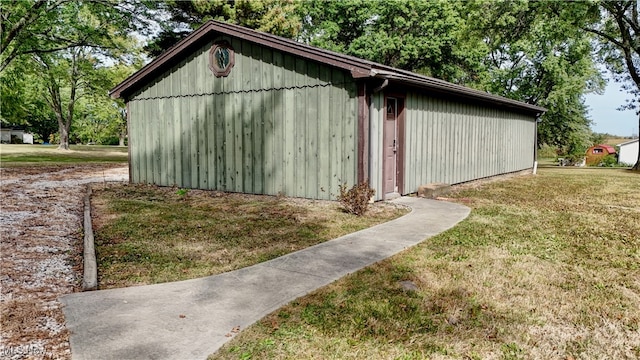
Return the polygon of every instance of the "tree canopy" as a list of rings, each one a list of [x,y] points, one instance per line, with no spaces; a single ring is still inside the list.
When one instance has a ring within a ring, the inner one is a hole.
[[[621,82],[629,95],[625,104],[621,105],[621,109],[635,109],[638,116],[638,126],[640,135],[640,19],[638,15],[638,2],[630,0],[622,1],[601,1],[597,3],[597,8],[590,7],[590,17],[583,17],[583,23],[578,22],[583,30],[595,35],[599,41],[598,55],[601,62],[605,64],[613,75],[615,80]],[[635,171],[640,171],[640,151],[637,160],[633,167]]]
[[[296,1],[290,0],[195,0],[188,1],[172,0],[165,0],[152,3],[153,8],[160,13],[166,14],[166,19],[160,23],[161,30],[154,39],[148,43],[145,49],[151,56],[156,56],[174,44],[193,30],[209,20],[216,20],[228,22],[261,31],[293,39],[299,33],[301,26],[301,19],[297,10],[300,4]]]
[[[538,142],[562,148],[567,152],[581,153],[592,140],[584,94],[603,90],[604,82],[598,67],[604,65],[628,92],[627,102],[620,101],[622,107],[638,109],[640,89],[640,52],[638,2],[630,0],[581,2],[480,0],[461,2],[439,0],[341,1],[305,0],[194,0],[187,1],[103,0],[80,2],[73,0],[19,0],[0,3],[0,90],[3,104],[0,115],[3,122],[27,124],[45,140],[55,123],[62,144],[69,138],[90,142],[108,142],[123,135],[123,105],[107,98],[107,90],[142,65],[140,48],[133,35],[146,37],[145,53],[155,57],[206,21],[215,19],[294,39],[316,46],[431,76],[543,107],[549,110],[540,120]]]
[[[312,45],[374,61],[387,65],[424,74],[459,84],[470,84],[481,72],[480,61],[482,55],[478,48],[470,44],[462,35],[462,31],[467,26],[464,18],[464,3],[447,1],[367,1],[350,0],[346,1],[304,1],[299,10],[304,15],[303,28],[300,39]]]
[[[92,1],[82,2],[66,0],[47,1],[43,0],[25,0],[13,2],[1,2],[0,37],[0,78],[8,84],[22,81],[24,92],[3,88],[2,99],[4,105],[1,116],[4,122],[25,123],[44,136],[53,114],[58,126],[58,136],[61,149],[68,149],[69,135],[76,111],[75,106],[77,101],[85,96],[99,94],[107,96],[105,77],[100,75],[100,69],[111,64],[126,63],[137,64],[135,45],[130,33],[142,28],[150,20],[145,17],[147,6],[141,1]],[[35,83],[24,84],[25,74]],[[39,111],[44,103],[48,108],[46,112]],[[30,95],[36,95],[35,99],[26,93],[33,90]],[[39,114],[36,120],[33,114]]]
[[[571,22],[575,13],[557,14],[565,9],[562,3],[551,1],[540,1],[498,2],[482,0],[468,3],[468,18],[472,19],[469,31],[471,35],[483,41],[487,51],[483,61],[488,74],[481,79],[480,88],[495,94],[544,107],[549,110],[540,119],[538,138],[539,143],[565,148],[568,153],[582,154],[590,144],[590,122],[583,95],[588,92],[599,91],[605,86],[591,55],[593,51],[590,35],[573,26]]]
[[[54,53],[73,47],[91,47],[104,52],[123,47],[120,39],[126,39],[132,31],[146,32],[152,15],[148,13],[148,3],[137,0],[113,1],[106,0],[98,1],[53,0],[17,0],[17,1],[0,1],[0,72],[4,71],[11,62],[24,55]]]
[[[573,25],[571,16],[576,13],[558,13],[565,5],[552,1],[505,1],[479,0],[463,2],[437,1],[401,1],[373,2],[353,0],[336,2],[315,1],[302,2],[300,10],[304,17],[301,40],[317,46],[472,87],[517,100],[545,107],[549,110],[542,118],[539,128],[539,143],[562,147],[569,152],[584,152],[589,145],[590,124],[583,96],[586,92],[602,90],[603,82],[592,56],[591,36]]]

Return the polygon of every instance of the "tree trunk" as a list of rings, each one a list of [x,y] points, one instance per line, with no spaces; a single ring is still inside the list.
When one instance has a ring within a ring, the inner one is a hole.
[[[60,141],[59,145],[57,149],[60,150],[69,150],[69,131],[65,125],[66,124],[59,124],[59,129]]]
[[[52,99],[51,103],[55,114],[57,119],[58,126],[59,142],[58,150],[69,150],[68,140],[69,138],[69,133],[65,125],[65,120],[62,111],[61,107],[59,105],[59,92],[56,92],[57,88],[53,86],[49,88]]]
[[[636,162],[634,166],[633,165],[632,170],[636,171],[640,171],[640,148],[639,148],[637,161]],[[640,133],[640,111],[638,111],[638,123],[639,135]],[[640,144],[639,145],[640,147]]]

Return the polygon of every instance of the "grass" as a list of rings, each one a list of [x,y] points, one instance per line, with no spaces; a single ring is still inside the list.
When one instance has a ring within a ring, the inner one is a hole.
[[[99,288],[103,289],[190,279],[229,271],[261,262],[398,217],[408,210],[389,204],[374,204],[365,216],[359,217],[344,213],[335,202],[248,195],[135,185],[118,185],[94,189],[92,200],[98,266]]]
[[[126,162],[128,159],[127,147],[109,146],[101,146],[71,145],[69,151],[57,150],[57,145],[16,145],[0,144],[0,163],[2,167],[31,166],[46,166],[66,164],[91,163],[103,163]]]
[[[558,162],[556,158],[539,158],[537,159],[538,163],[538,167],[547,167],[552,166],[556,167],[558,166]]]
[[[604,142],[604,144],[607,144],[612,146],[616,146],[622,143],[627,142],[633,140],[630,138],[607,138]]]
[[[640,356],[640,178],[638,174],[622,169],[541,168],[537,176],[527,176],[460,189],[452,198],[472,207],[472,214],[456,227],[396,256],[340,280],[278,310],[236,336],[210,359],[425,359],[636,359]],[[405,289],[406,282],[414,284],[416,289]]]

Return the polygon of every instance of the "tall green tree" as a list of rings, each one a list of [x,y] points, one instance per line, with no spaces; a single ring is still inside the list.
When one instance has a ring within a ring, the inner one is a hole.
[[[25,66],[17,63],[8,71],[0,72],[0,117],[3,123],[17,124],[21,124],[28,114],[30,109],[30,103],[32,98],[27,91],[29,83],[23,74]]]
[[[112,100],[105,96],[84,99],[78,102],[77,113],[77,118],[73,125],[72,133],[83,143],[87,143],[105,145],[124,145],[124,141],[126,134],[126,115],[123,105],[118,101]]]
[[[590,36],[572,26],[569,17],[554,15],[565,4],[552,1],[511,1],[479,0],[463,2],[395,0],[385,2],[352,0],[327,2],[318,0],[303,2],[300,9],[304,22],[300,39],[310,44],[487,91],[510,98],[548,108],[539,125],[539,142],[562,147],[569,152],[582,153],[589,144],[589,121],[583,97],[585,92],[601,90],[603,83],[591,56],[592,50]]]
[[[564,2],[550,1],[496,1],[480,0],[467,3],[468,36],[482,42],[488,51],[484,60],[488,73],[477,86],[492,93],[547,108],[547,112],[541,117],[538,129],[538,143],[561,147],[569,153],[583,154],[590,143],[590,135],[588,113],[583,96],[586,92],[602,90],[604,84],[591,55],[593,51],[589,34],[575,28],[572,23],[575,12],[566,11]]]
[[[175,0],[165,0],[152,3],[154,10],[168,14],[168,18],[160,23],[161,30],[144,49],[152,56],[156,56],[173,45],[193,30],[209,20],[218,20],[293,39],[299,32],[301,28],[301,19],[297,10],[300,4],[298,0],[191,0],[187,1]]]
[[[44,98],[56,117],[59,130],[59,149],[68,150],[71,125],[74,119],[76,102],[91,91],[97,85],[90,78],[96,59],[91,57],[90,49],[86,47],[73,47],[57,53],[51,54],[36,53],[33,58],[37,64],[36,70],[43,75],[45,91]]]
[[[130,32],[137,31],[144,34],[151,29],[150,25],[154,17],[148,5],[154,2],[143,0],[98,0],[88,1],[66,0],[14,0],[12,1],[0,1],[0,72],[4,71],[17,58],[34,54],[53,53],[71,48],[85,46],[103,49],[118,48],[118,38],[126,38]]]
[[[73,125],[72,132],[81,142],[111,145],[116,144],[124,146],[127,133],[126,112],[124,102],[120,99],[114,100],[108,95],[108,91],[123,80],[139,67],[135,65],[117,64],[109,67],[102,67],[95,69],[96,76],[103,80],[97,84],[102,87],[91,92],[86,96],[79,99],[77,103],[76,114],[76,120]]]
[[[348,0],[344,1],[331,1],[313,0],[302,2],[300,9],[303,19],[303,30],[300,36],[301,40],[315,46],[367,59],[387,65],[428,75],[456,83],[470,83],[482,72],[481,66],[482,49],[469,43],[461,34],[465,26],[465,20],[461,15],[464,4],[460,2],[444,1],[413,1],[409,0],[371,1]]]
[[[24,61],[16,60],[4,71],[0,73],[0,118],[3,123],[21,125],[25,126],[26,130],[37,135],[38,138],[46,142],[49,141],[50,135],[56,132],[58,128],[56,119],[54,114],[42,95],[44,90],[44,83],[41,74],[34,73],[30,63]]]
[[[616,1],[599,1],[583,11],[589,15],[578,19],[583,22],[579,28],[595,35],[599,41],[598,55],[614,76],[615,80],[623,83],[623,87],[630,94],[630,99],[620,108],[635,109],[638,116],[638,126],[640,134],[640,22],[638,10],[638,2],[634,0],[618,0]],[[637,160],[632,169],[640,171],[640,151]]]
[[[45,100],[57,120],[60,143],[59,149],[68,149],[69,134],[74,117],[74,112],[77,100],[91,92],[103,88],[100,84],[104,80],[95,75],[95,70],[101,66],[99,59],[112,62],[134,62],[136,53],[129,35],[132,31],[141,30],[141,24],[148,22],[148,10],[144,2],[137,0],[114,1],[110,0],[83,1],[65,0],[23,0],[12,2],[0,2],[2,12],[1,19],[0,73],[16,70],[11,65],[15,63],[41,76],[43,82],[41,99]]]

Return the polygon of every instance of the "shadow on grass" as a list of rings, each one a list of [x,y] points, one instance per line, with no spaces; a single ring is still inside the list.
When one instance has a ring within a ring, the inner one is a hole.
[[[279,197],[222,193],[213,191],[191,190],[140,185],[117,185],[93,190],[94,228],[97,249],[99,284],[100,289],[183,280],[227,272],[269,260],[400,216],[407,211],[390,205],[378,204],[371,213],[361,217],[343,213],[336,202],[293,199]]]

